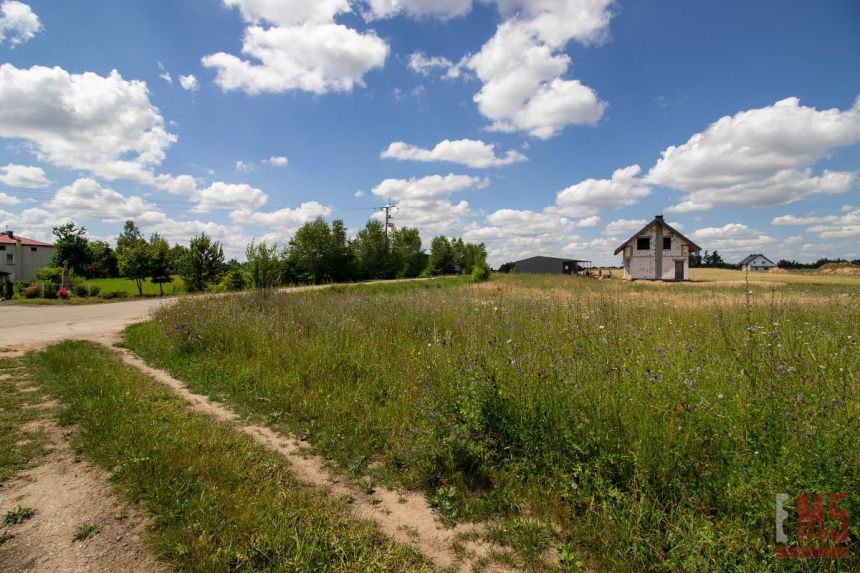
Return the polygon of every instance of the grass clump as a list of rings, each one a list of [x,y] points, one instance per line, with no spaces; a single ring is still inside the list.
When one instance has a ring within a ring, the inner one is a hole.
[[[5,525],[18,525],[31,518],[35,515],[35,511],[31,508],[18,506],[14,509],[9,511],[5,514],[4,521]]]
[[[101,527],[97,525],[93,524],[84,524],[77,528],[73,536],[72,542],[82,542],[87,539],[95,535],[101,531]]]
[[[22,426],[38,417],[38,411],[24,409],[25,405],[38,398],[35,394],[26,394],[18,392],[15,387],[14,380],[23,376],[20,369],[21,363],[20,359],[0,358],[0,373],[10,376],[10,380],[0,381],[0,484],[28,465],[42,451],[43,439],[37,432],[22,432]]]
[[[843,505],[852,517],[860,514],[860,289],[855,283],[767,286],[651,285],[557,277],[510,276],[444,290],[340,291],[239,296],[220,300],[184,300],[127,331],[126,343],[144,357],[187,381],[195,391],[225,398],[241,411],[310,440],[321,452],[358,473],[372,466],[376,478],[421,490],[448,520],[490,519],[507,525],[493,529],[493,538],[517,547],[520,563],[539,571],[539,554],[553,547],[566,564],[623,571],[769,570],[774,568],[774,502],[777,492],[847,492]],[[860,567],[860,544],[854,524],[846,567]],[[807,565],[781,563],[786,570]]]
[[[229,425],[189,412],[184,403],[155,381],[124,366],[110,350],[86,342],[66,342],[31,357],[32,365],[42,384],[56,394],[65,405],[60,422],[77,424],[76,445],[87,458],[112,471],[112,481],[125,496],[140,503],[153,517],[150,542],[161,558],[180,571],[324,571],[422,571],[431,569],[413,551],[388,541],[373,525],[352,518],[346,505],[294,479],[282,457],[266,450]]]

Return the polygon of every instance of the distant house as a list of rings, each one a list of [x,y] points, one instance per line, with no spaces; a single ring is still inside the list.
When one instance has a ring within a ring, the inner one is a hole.
[[[540,274],[577,274],[590,266],[591,261],[567,259],[544,256],[535,256],[514,262],[514,270],[519,274],[525,273]]]
[[[50,244],[37,241],[14,235],[13,231],[6,231],[0,234],[0,283],[33,280],[38,269],[51,265],[55,248]]]
[[[689,253],[700,251],[700,247],[665,222],[662,215],[657,215],[654,219],[614,251],[616,255],[623,252],[623,278],[630,279],[676,281],[688,280]]]
[[[778,266],[762,254],[751,254],[742,260],[738,265],[738,269],[744,271],[767,271]]]

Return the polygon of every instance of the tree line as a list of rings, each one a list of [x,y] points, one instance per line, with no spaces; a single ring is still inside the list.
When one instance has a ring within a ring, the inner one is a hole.
[[[399,228],[389,234],[381,222],[372,219],[350,240],[342,220],[328,221],[318,218],[302,225],[282,249],[276,244],[252,241],[246,248],[246,261],[225,260],[222,245],[204,233],[193,237],[187,245],[170,245],[161,235],[153,234],[147,240],[132,219],[126,222],[113,248],[108,242],[88,239],[86,228],[69,223],[54,228],[54,265],[59,268],[66,262],[74,274],[88,279],[123,277],[134,281],[141,295],[145,279],[162,287],[177,275],[182,278],[187,290],[194,292],[209,290],[240,290],[246,288],[271,288],[284,285],[325,283],[469,273],[485,276],[489,271],[485,245],[464,242],[462,238],[435,237],[431,242],[429,254],[423,248],[419,231],[414,228]]]

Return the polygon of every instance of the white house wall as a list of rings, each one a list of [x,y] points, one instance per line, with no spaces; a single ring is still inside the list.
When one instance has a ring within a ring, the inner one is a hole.
[[[681,260],[684,264],[684,280],[689,279],[689,261],[688,244],[666,228],[662,228],[662,233],[658,233],[657,225],[651,225],[645,233],[638,235],[625,247],[623,265],[625,278],[649,280],[675,280],[675,262]],[[650,248],[646,250],[637,250],[637,238],[650,238]],[[657,247],[662,250],[662,267],[659,278],[657,274]],[[662,249],[662,239],[671,237],[671,248],[667,250]]]

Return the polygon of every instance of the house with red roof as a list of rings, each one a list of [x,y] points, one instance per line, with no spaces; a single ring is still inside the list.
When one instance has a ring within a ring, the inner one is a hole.
[[[36,271],[43,267],[51,266],[55,248],[50,244],[18,236],[11,231],[0,232],[0,283],[5,282],[29,281],[35,279]]]

